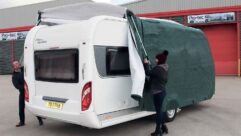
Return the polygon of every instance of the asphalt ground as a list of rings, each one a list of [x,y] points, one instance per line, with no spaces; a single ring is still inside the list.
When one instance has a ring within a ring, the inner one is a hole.
[[[167,124],[170,133],[166,136],[241,136],[241,78],[228,76],[226,77],[216,77],[216,93],[212,99],[201,103],[183,108],[181,112],[178,113],[176,119],[172,122]],[[44,120],[44,126],[39,126],[36,118],[26,109],[26,126],[19,128],[14,127],[19,122],[18,111],[18,91],[11,85],[11,76],[7,75],[0,75],[0,136],[149,136],[155,127],[155,123],[153,117],[147,117],[121,124],[99,130],[86,128],[81,126],[49,119]]]

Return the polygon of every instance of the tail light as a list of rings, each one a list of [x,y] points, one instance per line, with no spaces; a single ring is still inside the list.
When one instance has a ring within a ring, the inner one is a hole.
[[[29,93],[28,86],[26,82],[27,81],[24,81],[24,85],[25,97],[25,101],[29,102]]]
[[[88,110],[92,100],[92,84],[93,83],[89,82],[85,84],[82,91],[82,111]]]

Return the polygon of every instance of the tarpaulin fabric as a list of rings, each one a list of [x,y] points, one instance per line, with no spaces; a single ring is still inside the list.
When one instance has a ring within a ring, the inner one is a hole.
[[[142,98],[143,94],[145,79],[145,73],[142,61],[135,47],[134,40],[131,34],[131,29],[128,29],[128,43],[129,57],[130,67],[132,83],[132,90],[131,94],[132,98],[137,99],[135,100],[140,100]]]
[[[46,9],[39,11],[39,20],[43,23],[54,23],[58,24],[58,22],[62,22],[61,23],[70,21],[70,22],[74,21],[87,20],[91,18],[96,16],[105,15],[110,16],[123,18],[125,16],[127,8],[118,6],[102,3],[87,2],[85,3],[80,3],[62,6]]]
[[[165,50],[169,51],[167,62],[169,66],[167,88],[166,86],[167,95],[165,98],[163,106],[163,111],[170,109],[178,108],[209,99],[213,96],[215,88],[215,78],[214,65],[208,41],[204,34],[201,30],[185,26],[169,21],[157,19],[147,19],[139,18],[135,16],[129,10],[127,13],[127,18],[129,23],[133,29],[135,24],[137,29],[133,30],[136,41],[138,48],[138,52],[141,58],[145,58],[144,50],[143,52],[138,34],[141,35],[144,46],[153,67],[155,63],[155,55]],[[152,102],[152,98],[149,86],[148,79],[145,83],[145,89],[143,94],[143,98],[140,102],[143,108],[146,110],[154,111],[154,107]]]

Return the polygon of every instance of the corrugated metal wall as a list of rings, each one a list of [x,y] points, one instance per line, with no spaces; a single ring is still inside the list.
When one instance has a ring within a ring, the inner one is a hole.
[[[28,26],[35,25],[36,23],[37,16],[38,10],[40,10],[52,7],[65,5],[68,4],[84,2],[89,2],[92,0],[55,0],[57,1],[53,1],[36,4],[29,5],[18,7],[3,9],[0,10],[0,29],[7,28],[17,27],[22,26]]]
[[[123,6],[128,8],[132,10],[133,12],[137,14],[146,13],[165,12],[172,11],[176,11],[193,9],[210,8],[217,7],[234,6],[241,5],[241,0],[142,0],[144,1],[132,3],[124,5]]]
[[[12,58],[13,60],[12,55],[12,41],[0,41],[0,74],[8,74],[12,73]],[[23,53],[24,41],[25,40],[14,40],[14,60],[19,60]]]
[[[23,55],[24,44],[25,40],[15,40],[14,43],[14,59],[19,61],[21,56]]]
[[[12,48],[11,41],[1,41],[0,44],[0,55],[1,53],[0,58],[0,74],[7,74],[12,72],[11,64],[12,60],[12,55],[11,57],[12,52]]]

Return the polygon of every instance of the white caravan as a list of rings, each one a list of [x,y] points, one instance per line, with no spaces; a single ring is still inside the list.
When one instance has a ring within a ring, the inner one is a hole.
[[[128,24],[126,19],[108,16],[97,16],[86,20],[78,21],[68,24],[49,26],[45,25],[35,26],[29,33],[26,39],[24,49],[25,83],[25,95],[26,105],[29,110],[36,115],[43,117],[50,118],[81,125],[87,127],[99,129],[139,118],[155,114],[155,112],[141,111],[138,102],[131,98],[131,88],[132,84],[129,67],[127,40]]]

